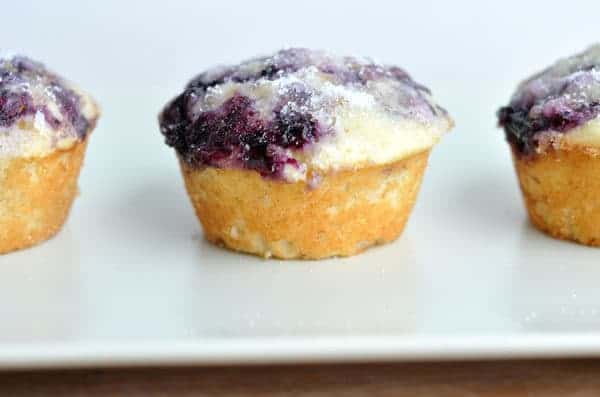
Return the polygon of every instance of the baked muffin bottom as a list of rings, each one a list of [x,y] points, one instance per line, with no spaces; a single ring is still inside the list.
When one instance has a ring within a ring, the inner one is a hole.
[[[570,240],[590,246],[600,246],[600,153],[597,149],[579,146],[571,146],[558,149],[548,148],[544,153],[522,158],[513,152],[513,158],[527,210],[532,223],[540,230],[556,238]]]
[[[400,235],[407,221],[414,204],[428,160],[429,150],[394,163],[348,171],[331,172],[321,176],[318,185],[311,189],[305,182],[288,183],[264,178],[254,171],[208,167],[197,169],[180,160],[182,171],[188,193],[208,240],[232,249],[265,257],[317,259],[335,256],[348,256],[356,254],[371,246],[392,241]]]
[[[5,253],[35,245],[52,237],[61,229],[67,217],[73,201],[78,191],[77,182],[87,143],[87,139],[66,150],[58,150],[46,157],[20,158],[14,158],[0,161],[0,253]]]

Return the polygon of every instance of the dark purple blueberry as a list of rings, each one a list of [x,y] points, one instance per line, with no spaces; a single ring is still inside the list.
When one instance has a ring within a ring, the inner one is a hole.
[[[41,110],[44,116],[45,120],[52,128],[56,129],[60,127],[61,125],[61,121],[55,117],[52,113],[47,107],[43,107],[42,110]]]
[[[229,76],[225,73],[216,77],[210,78],[203,73],[199,75],[190,81],[187,86],[187,89],[194,90],[199,93],[203,92],[208,88],[225,82],[225,78]]]
[[[272,132],[274,139],[279,146],[286,148],[301,148],[308,144],[315,142],[320,136],[318,124],[316,120],[310,115],[292,111],[285,113],[278,113],[275,118],[274,125],[275,131]]]
[[[73,91],[62,86],[56,82],[51,84],[50,89],[54,94],[59,106],[60,111],[63,115],[72,125],[80,138],[83,138],[87,132],[90,126],[89,121],[81,114],[80,99],[78,95]],[[45,119],[51,124],[53,124],[51,120]]]
[[[510,107],[502,107],[498,112],[499,125],[505,128],[507,140],[518,150],[516,151],[526,154],[531,153],[535,148],[535,143],[533,140],[534,130],[532,121],[527,117],[528,112]]]
[[[0,92],[0,127],[9,127],[20,118],[29,115],[34,114],[36,110],[30,95],[26,93],[17,93],[4,90],[5,91]]]
[[[522,83],[508,105],[500,109],[497,113],[500,126],[504,128],[505,134],[507,139],[517,153],[528,155],[534,153],[539,143],[540,133],[550,131],[560,133],[567,133],[600,115],[600,50],[600,46],[593,46],[584,52],[558,62],[554,65],[534,75]]]
[[[162,134],[165,136],[166,144],[174,148],[178,151],[184,151],[186,147],[186,136],[187,128],[190,122],[187,116],[186,105],[186,93],[183,93],[171,101],[164,109],[160,116],[160,125]]]
[[[545,131],[552,131],[564,133],[588,122],[600,114],[600,103],[592,103],[573,108],[546,108],[538,117],[531,117],[529,108],[522,109],[509,106],[501,108],[498,112],[499,125],[503,127],[505,131],[507,139],[519,153],[526,155],[533,153],[538,144],[538,133]]]
[[[244,70],[237,70],[233,68],[223,68],[221,72],[214,75],[208,75],[205,73],[200,74],[189,82],[187,88],[195,88],[200,91],[204,91],[208,88],[222,84],[226,82],[244,83],[250,81],[254,81],[262,78],[270,80],[274,79],[278,76],[296,71],[301,66],[293,64],[285,64],[267,63],[264,68],[261,69],[254,73],[248,73]]]
[[[286,164],[298,166],[297,162],[286,154],[286,149],[291,148],[298,149],[317,140],[321,133],[317,122],[310,116],[295,112],[277,112],[272,122],[262,119],[254,107],[253,101],[245,96],[235,95],[224,103],[217,109],[200,113],[196,120],[191,120],[187,111],[186,95],[182,94],[174,100],[164,109],[159,118],[161,129],[168,145],[174,147],[183,160],[190,164],[200,166],[209,165],[219,167],[234,166],[257,171],[263,176],[280,177]]]
[[[262,78],[271,79],[279,73],[281,72],[281,69],[274,65],[267,65],[265,68],[260,71],[259,77]]]
[[[35,114],[37,111],[41,111],[49,125],[57,129],[63,123],[49,111],[45,104],[35,104],[31,96],[27,91],[29,85],[43,85],[42,90],[50,94],[49,101],[56,100],[62,118],[72,125],[79,137],[83,138],[89,129],[90,123],[82,114],[79,95],[69,88],[62,79],[45,69],[42,64],[22,56],[16,56],[6,59],[0,59],[0,127],[9,127],[16,122],[19,118]]]
[[[26,57],[20,56],[16,56],[12,58],[12,63],[16,69],[17,73],[21,74],[26,72],[33,73],[44,73],[44,66],[40,63],[32,60]]]
[[[260,79],[274,79],[292,73],[309,66],[314,66],[321,72],[330,75],[343,84],[365,84],[369,81],[384,78],[392,78],[402,82],[416,89],[429,92],[427,88],[415,82],[405,71],[398,67],[381,65],[373,63],[356,63],[356,59],[351,57],[345,57],[342,64],[331,61],[326,57],[322,60],[315,60],[315,52],[301,48],[293,48],[280,51],[275,56],[260,58],[254,62],[264,62],[264,67],[252,72],[248,72],[243,63],[240,67],[223,67],[215,73],[202,73],[188,83],[187,88],[197,88],[202,90],[228,82],[243,83]]]

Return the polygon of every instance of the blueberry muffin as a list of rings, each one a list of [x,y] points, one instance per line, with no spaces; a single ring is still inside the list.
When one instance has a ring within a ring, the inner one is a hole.
[[[557,238],[572,240],[583,244],[596,246],[600,244],[600,45],[594,45],[582,53],[560,60],[548,68],[521,83],[507,106],[498,111],[499,123],[504,129],[506,137],[512,150],[515,166],[526,207],[532,222],[539,229]]]
[[[220,67],[202,73],[189,82],[182,93],[167,104],[159,117],[160,128],[167,144],[176,150],[189,195],[208,240],[236,250],[266,257],[314,259],[355,254],[373,245],[392,241],[402,232],[415,201],[431,149],[453,124],[447,112],[433,102],[429,90],[416,82],[399,67],[381,65],[364,58],[334,56],[324,52],[305,49],[286,49],[269,56],[252,59],[236,66]]]
[[[98,110],[92,99],[39,63],[22,56],[6,54],[0,54],[0,254],[34,245],[49,238],[59,231],[65,221],[77,192],[77,181],[87,142],[87,138],[94,127],[98,116]]]

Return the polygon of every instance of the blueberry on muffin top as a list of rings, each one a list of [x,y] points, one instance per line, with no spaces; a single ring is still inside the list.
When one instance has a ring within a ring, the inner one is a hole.
[[[431,147],[452,123],[445,110],[433,102],[428,89],[414,81],[408,74],[398,67],[381,65],[365,58],[335,56],[322,51],[293,48],[280,51],[272,55],[253,59],[235,66],[219,67],[200,74],[188,84],[183,92],[166,105],[159,117],[160,127],[167,144],[175,148],[181,160],[193,166],[235,167],[258,171],[264,176],[293,181],[306,178],[306,168],[325,170],[392,161]]]
[[[498,112],[499,124],[504,128],[507,139],[518,153],[526,155],[533,153],[537,150],[541,142],[546,142],[582,126],[600,115],[600,45],[594,45],[582,53],[560,60],[548,68],[524,81],[519,85],[508,106],[502,107]]]
[[[83,140],[98,116],[96,106],[91,99],[61,78],[47,69],[40,63],[23,56],[7,54],[0,54],[0,157],[20,155],[42,155],[57,147],[63,147],[76,140]]]

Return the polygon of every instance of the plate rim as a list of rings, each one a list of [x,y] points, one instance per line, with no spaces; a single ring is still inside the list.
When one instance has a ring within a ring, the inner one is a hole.
[[[502,335],[420,336],[401,337],[397,336],[303,337],[211,338],[183,341],[179,340],[113,341],[46,343],[23,343],[0,346],[0,370],[23,369],[165,366],[200,365],[253,365],[315,363],[400,362],[503,359],[600,357],[600,333],[560,333],[554,334],[532,334],[521,336]]]

